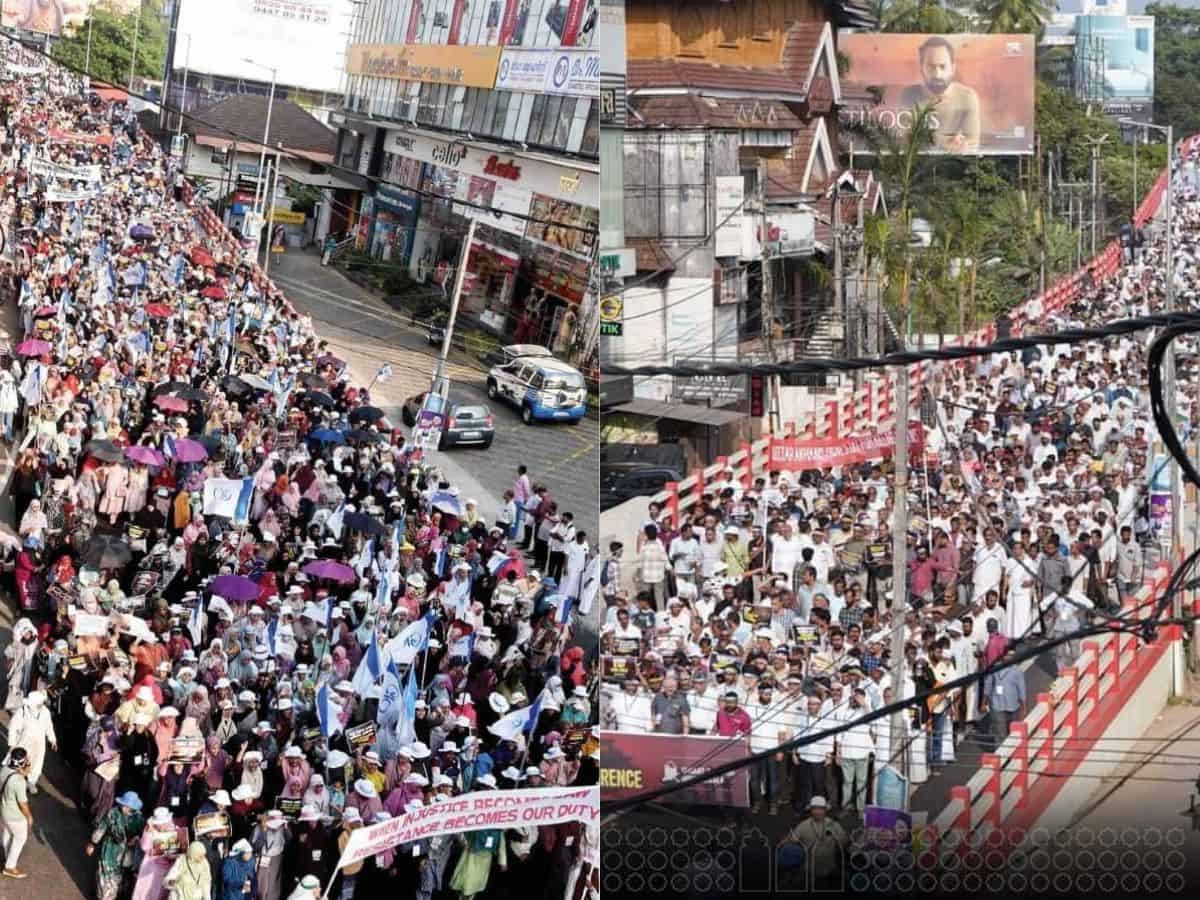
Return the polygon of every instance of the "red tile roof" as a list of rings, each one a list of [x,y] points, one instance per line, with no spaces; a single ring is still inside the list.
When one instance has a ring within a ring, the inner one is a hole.
[[[630,89],[654,87],[679,87],[702,88],[800,96],[804,88],[790,75],[779,68],[757,68],[668,59],[651,60],[628,60],[627,65],[627,84]]]

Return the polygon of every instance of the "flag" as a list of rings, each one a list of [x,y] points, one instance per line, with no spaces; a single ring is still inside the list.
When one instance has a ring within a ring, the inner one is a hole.
[[[203,603],[198,597],[189,617],[188,625],[188,629],[192,639],[193,646],[200,646],[203,640]]]
[[[522,733],[529,734],[536,726],[545,694],[545,689],[530,707],[515,710],[505,715],[489,727],[489,731],[503,740],[515,740],[517,736]]]
[[[214,478],[210,477],[205,481],[203,511],[205,515],[213,515],[231,519],[237,524],[243,524],[247,521],[250,504],[254,488],[254,478],[234,479]]]
[[[556,623],[561,626],[566,625],[569,621],[573,603],[571,596],[559,595],[560,599],[560,603],[556,617]]]
[[[434,618],[432,611],[407,626],[400,634],[390,640],[385,648],[385,652],[388,657],[400,664],[411,664],[417,654],[427,649],[431,628]]]
[[[375,604],[377,608],[386,609],[390,606],[391,598],[391,575],[390,571],[382,572],[378,581],[375,597]]]
[[[440,537],[434,539],[434,548],[436,553],[434,563],[434,573],[440,578],[445,576],[448,558],[445,541]]]
[[[372,696],[379,696],[378,682],[384,671],[381,656],[378,647],[378,642],[372,634],[367,650],[359,664],[352,679],[356,695],[365,698]]]
[[[370,567],[373,561],[375,549],[375,542],[373,538],[365,542],[356,566],[362,576]]]
[[[245,525],[249,523],[249,514],[255,486],[253,477],[242,478],[241,486],[236,504],[235,512],[232,518],[235,525]]]
[[[267,645],[269,653],[272,657],[277,656],[277,646],[276,637],[279,621],[279,617],[274,617],[268,626],[267,631]]]
[[[390,660],[385,669],[376,719],[380,725],[387,726],[391,723],[391,719],[399,710],[402,688],[407,685],[402,685],[402,679],[398,668],[394,660]]]
[[[321,733],[323,737],[328,738],[340,732],[342,728],[340,721],[340,707],[333,698],[330,691],[329,683],[325,682],[319,690],[316,697],[316,712]]]
[[[376,380],[382,383],[386,381],[393,373],[391,365],[388,363],[384,363],[379,369],[377,373]]]
[[[461,657],[466,659],[471,660],[475,643],[475,634],[472,632],[455,641],[450,647],[448,655],[449,658]]]
[[[165,434],[165,439],[163,449],[164,454],[169,458],[174,459],[176,455],[176,444],[174,438],[170,433]]]
[[[21,395],[29,406],[36,406],[41,402],[42,388],[42,367],[40,363],[34,362],[29,368],[22,382],[20,389]]]
[[[334,596],[330,595],[327,599],[325,614],[326,628],[327,632],[331,632],[333,628],[333,613],[336,606],[336,601]]]
[[[403,688],[397,725],[397,737],[401,744],[410,744],[416,740],[415,725],[415,718],[416,702],[418,698],[418,687],[415,667],[410,667]]]
[[[330,514],[326,521],[326,528],[336,540],[340,540],[343,527],[344,511],[344,501]]]

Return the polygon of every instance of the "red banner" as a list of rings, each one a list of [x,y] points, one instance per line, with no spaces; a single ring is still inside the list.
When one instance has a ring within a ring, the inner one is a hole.
[[[455,0],[449,31],[447,43],[451,45],[457,44],[465,5],[465,0]]]
[[[838,439],[814,440],[799,438],[771,439],[769,447],[768,469],[798,471],[848,465],[892,455],[895,450],[895,434],[891,432],[883,432],[869,436]],[[909,428],[909,454],[919,454],[923,449],[923,429],[919,422],[911,422]]]
[[[112,147],[115,138],[110,134],[100,134],[73,132],[52,129],[49,136],[52,142],[63,143],[93,144]]]
[[[570,0],[565,17],[561,42],[561,47],[574,47],[582,21],[583,14],[586,4],[586,0]]]
[[[518,11],[520,0],[505,0],[503,15],[499,32],[498,43],[501,47],[507,46],[512,37],[516,27]]]
[[[421,18],[422,4],[422,0],[414,0],[406,35],[406,43],[410,45],[416,42],[418,26]]]
[[[601,733],[602,748],[600,781],[601,802],[627,798],[694,776],[722,764],[742,759],[750,753],[748,739],[655,734],[623,733],[607,731]],[[668,795],[660,802],[697,805],[716,805],[741,808],[749,808],[749,773],[746,767]]]

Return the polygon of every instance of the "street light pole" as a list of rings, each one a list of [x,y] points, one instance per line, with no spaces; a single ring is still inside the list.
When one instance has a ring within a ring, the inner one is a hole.
[[[90,78],[90,57],[92,42],[94,12],[89,12],[88,21],[88,32],[85,59],[85,72]]]
[[[269,136],[276,86],[277,70],[245,57],[244,62],[271,72],[272,77],[269,95],[266,119],[260,153],[260,159],[253,206],[255,225],[261,231],[266,194],[265,171],[267,145]],[[261,196],[262,206],[259,205]]]
[[[185,67],[182,88],[178,121],[176,133],[177,136],[181,134],[184,117],[184,113],[186,109],[186,101],[190,68],[190,51],[191,37],[189,33],[187,36],[187,48],[185,56]]]
[[[135,71],[137,50],[140,33],[141,4],[139,3],[138,15],[135,24],[135,32],[132,51],[130,68],[129,81],[127,87],[131,93],[133,90],[133,82]]]

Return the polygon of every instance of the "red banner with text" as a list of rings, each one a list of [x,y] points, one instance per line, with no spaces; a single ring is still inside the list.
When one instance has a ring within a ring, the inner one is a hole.
[[[895,448],[895,434],[891,432],[881,432],[870,436],[819,440],[800,438],[773,438],[769,445],[768,468],[775,470],[797,471],[849,465],[893,455]],[[909,422],[909,455],[919,454],[923,449],[923,428],[919,422]]]
[[[601,733],[601,802],[619,800],[690,778],[722,764],[743,759],[749,752],[748,739],[660,734],[626,733],[607,731]],[[666,796],[659,802],[749,808],[749,772],[745,767]]]

